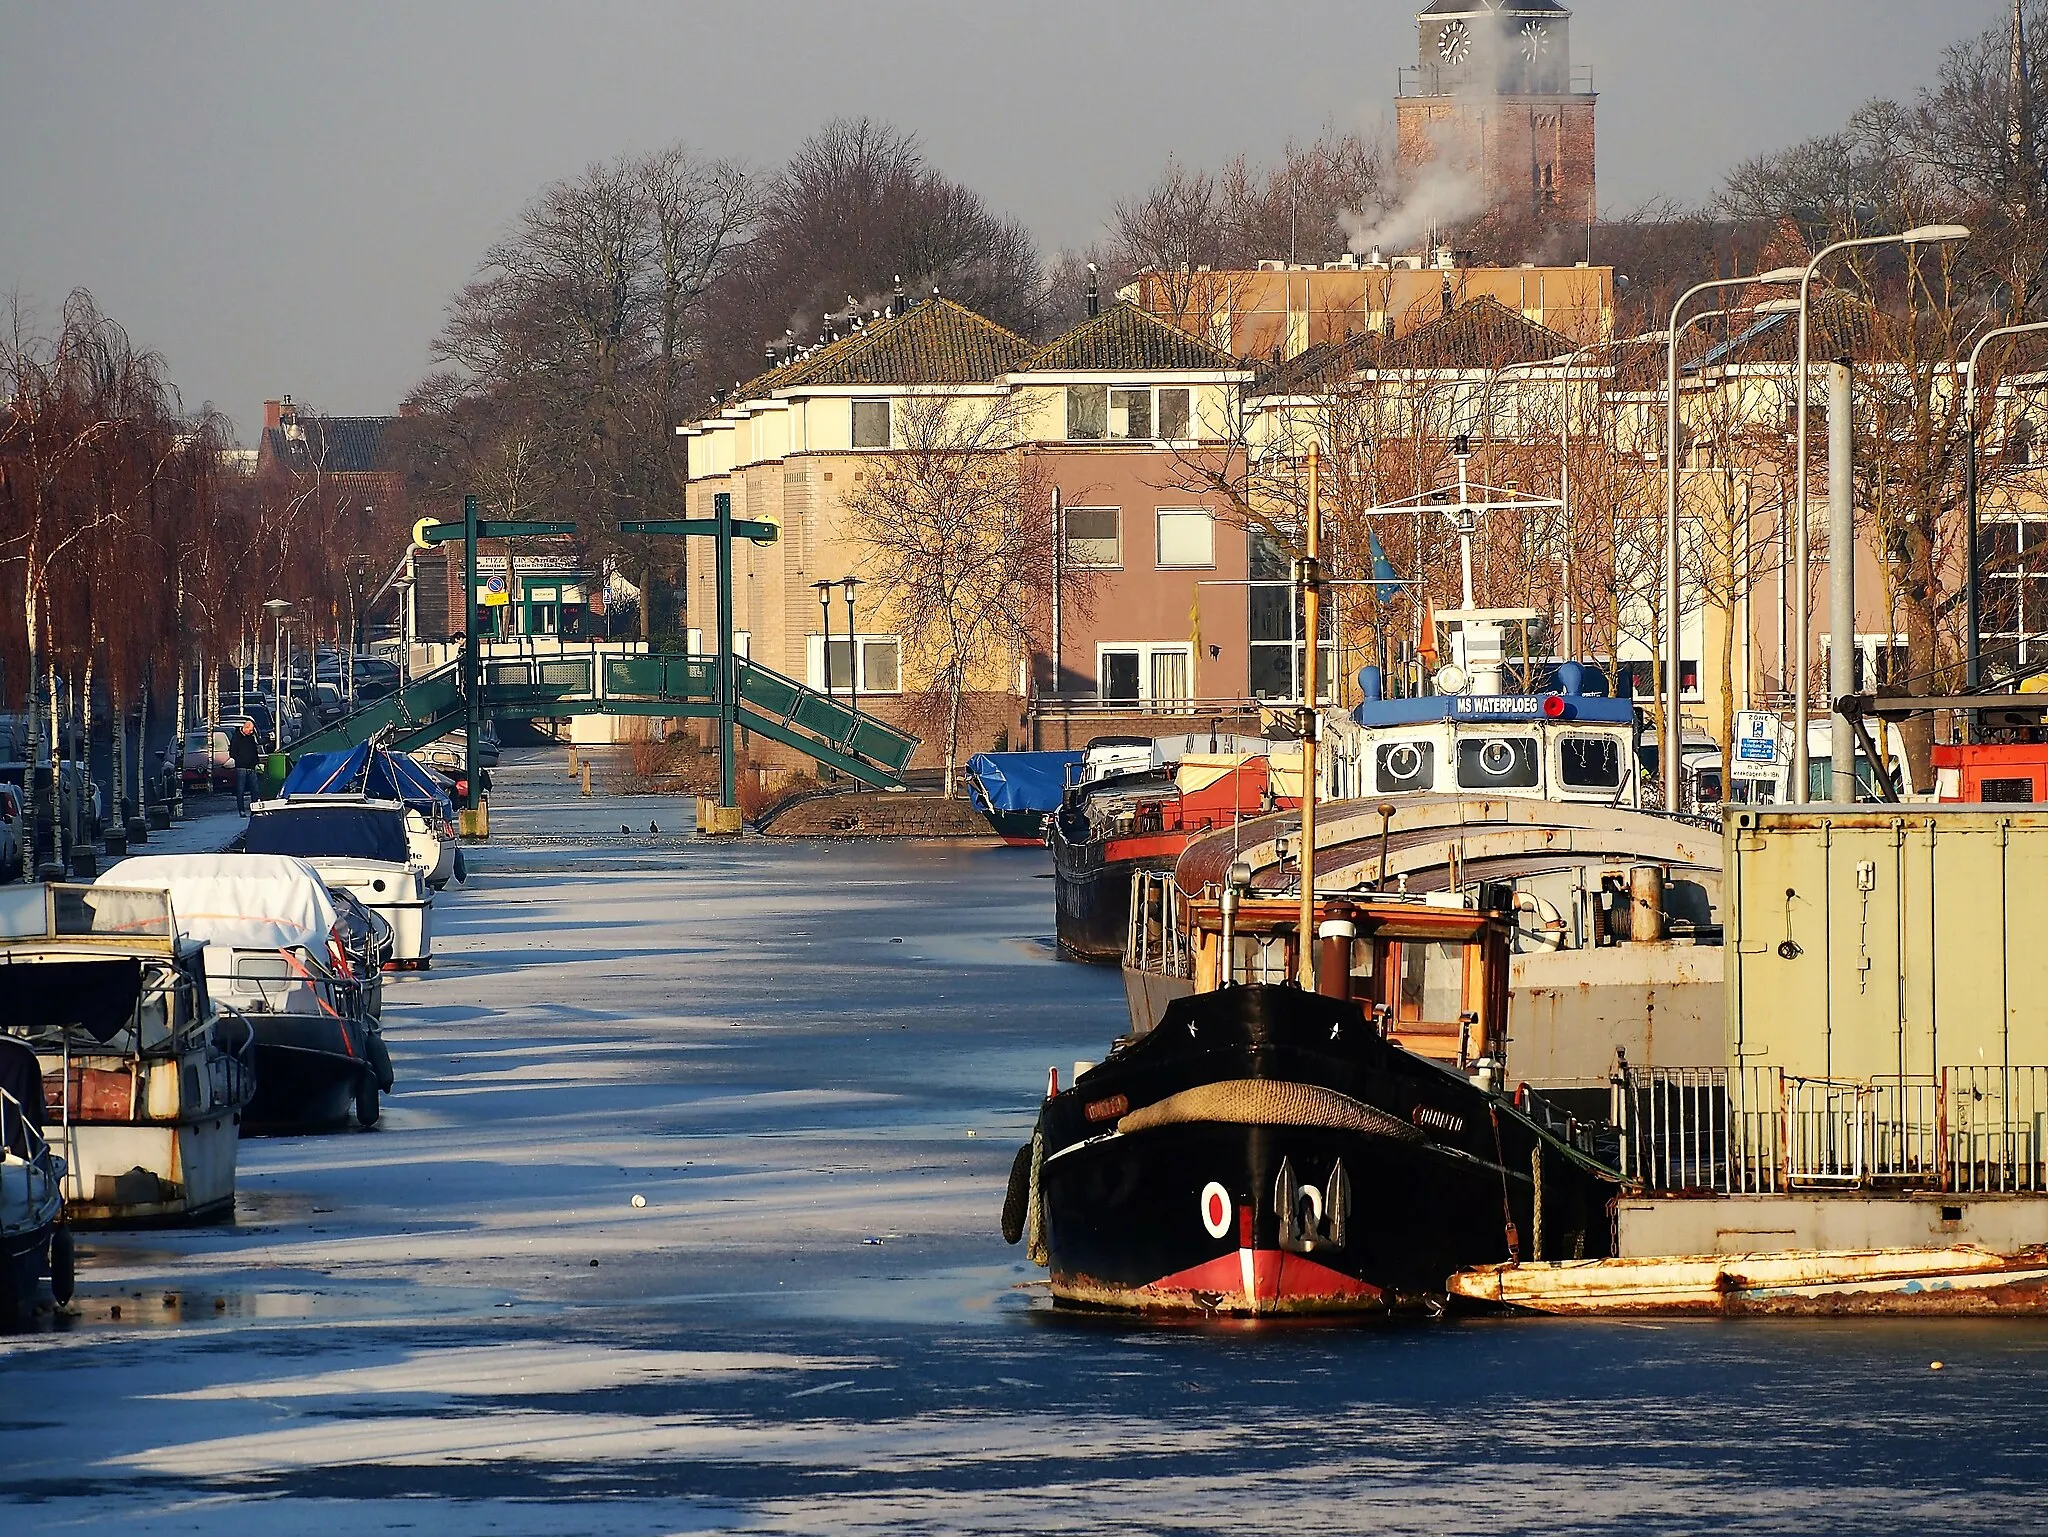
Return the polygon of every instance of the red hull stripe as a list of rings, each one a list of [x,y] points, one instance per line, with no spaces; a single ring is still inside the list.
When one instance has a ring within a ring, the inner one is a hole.
[[[1255,1302],[1299,1301],[1334,1297],[1377,1298],[1378,1288],[1341,1273],[1304,1256],[1281,1250],[1252,1250],[1251,1254]],[[1141,1289],[1145,1291],[1195,1292],[1244,1295],[1243,1250],[1233,1250],[1212,1260],[1162,1278]]]

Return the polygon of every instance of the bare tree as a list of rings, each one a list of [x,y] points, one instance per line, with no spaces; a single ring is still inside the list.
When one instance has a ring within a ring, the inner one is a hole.
[[[877,454],[845,504],[852,527],[865,551],[864,572],[907,643],[905,664],[927,698],[944,703],[944,793],[954,793],[962,701],[970,676],[985,676],[1031,650],[1043,633],[1056,553],[1046,488],[1032,458],[1019,450],[1024,411],[1021,395],[969,396],[934,390],[902,397],[897,401],[892,450]]]

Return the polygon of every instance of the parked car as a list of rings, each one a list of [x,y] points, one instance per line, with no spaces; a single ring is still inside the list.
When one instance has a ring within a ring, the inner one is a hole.
[[[67,759],[57,763],[58,818],[71,827],[73,841],[94,842],[102,836],[105,813],[104,795],[80,763]],[[0,761],[0,783],[14,788],[21,803],[25,806],[30,800],[27,763],[20,760]]]
[[[182,752],[168,745],[162,757],[162,768],[167,782],[170,775],[180,775],[187,789],[220,791],[234,789],[234,770],[229,751],[229,735],[240,726],[238,722],[225,722],[209,730],[203,727],[186,731]]]
[[[314,682],[303,691],[303,701],[309,704],[320,726],[340,719],[348,712],[340,686],[330,682]]]
[[[0,783],[0,881],[19,881],[25,877],[24,841],[26,826],[22,802],[14,786]]]

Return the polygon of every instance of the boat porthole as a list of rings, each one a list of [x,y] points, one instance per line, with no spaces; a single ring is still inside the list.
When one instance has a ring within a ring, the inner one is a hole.
[[[381,879],[377,879],[372,882],[373,891],[381,892],[385,890],[385,882]]]
[[[1223,1238],[1230,1230],[1231,1207],[1229,1192],[1219,1183],[1211,1182],[1204,1187],[1201,1196],[1201,1216],[1205,1228],[1212,1238]]]

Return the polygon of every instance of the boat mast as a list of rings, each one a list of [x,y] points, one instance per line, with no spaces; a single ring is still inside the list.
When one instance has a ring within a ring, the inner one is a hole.
[[[1307,449],[1306,553],[1298,568],[1306,637],[1302,674],[1304,691],[1300,719],[1302,754],[1301,846],[1298,860],[1300,875],[1300,906],[1298,951],[1300,984],[1305,991],[1316,991],[1315,825],[1316,821],[1320,605],[1319,538],[1319,445],[1312,440]]]

